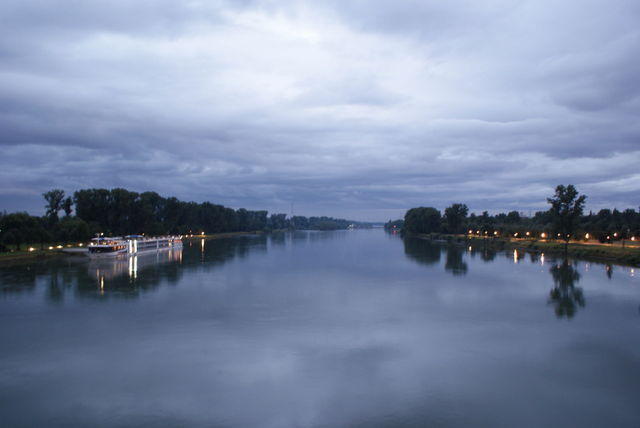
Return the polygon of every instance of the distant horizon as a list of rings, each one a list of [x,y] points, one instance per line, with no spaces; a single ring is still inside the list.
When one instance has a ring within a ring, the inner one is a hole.
[[[443,212],[445,208],[451,204],[441,207],[426,203],[422,203],[405,209],[393,210],[402,213],[397,216],[378,220],[371,217],[368,219],[337,215],[330,212],[298,212],[295,208],[294,203],[294,216],[298,215],[307,217],[316,216],[324,216],[360,222],[375,223],[383,223],[392,220],[402,219],[407,210],[421,206],[428,207],[433,207]],[[266,210],[271,214],[286,214],[289,219],[291,215],[289,205],[289,211],[279,210],[273,210],[263,207],[237,206],[232,206],[216,200],[188,200],[172,194],[165,194],[161,192],[155,192],[165,198],[174,197],[182,201],[200,203],[207,202],[235,209],[244,208],[250,210]],[[549,208],[545,198],[544,205],[539,208],[523,209],[511,208],[502,210],[498,209],[474,209],[469,206],[469,214],[481,215],[485,210],[491,215],[516,211],[520,214],[527,217],[533,216],[537,211],[545,211]],[[38,197],[34,195],[32,205],[32,209],[6,209],[4,206],[0,207],[0,211],[13,212],[26,212],[32,215],[42,216],[45,212],[45,207],[46,203],[41,195],[40,195],[38,204]],[[587,195],[587,203],[584,211],[587,215],[590,211],[596,213],[601,209],[616,209],[623,211],[630,208],[636,210],[640,210],[640,207],[629,206],[621,207],[604,207],[595,209],[589,206],[589,195]],[[66,196],[72,196],[74,191],[82,189],[76,189],[72,191],[65,190]],[[143,190],[141,191],[125,188],[127,190],[134,191],[141,193],[148,191],[153,192],[155,190]],[[462,199],[461,201],[453,201],[450,203],[460,203],[467,204]],[[551,191],[548,197],[553,196]]]

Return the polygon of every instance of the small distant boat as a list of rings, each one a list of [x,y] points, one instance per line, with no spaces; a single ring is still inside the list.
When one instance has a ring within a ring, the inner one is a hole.
[[[124,237],[101,237],[93,238],[87,248],[87,255],[92,258],[105,257],[115,257],[119,256],[123,257],[145,253],[155,252],[177,248],[182,248],[182,241],[180,236],[172,236],[146,237],[142,235],[129,235]]]

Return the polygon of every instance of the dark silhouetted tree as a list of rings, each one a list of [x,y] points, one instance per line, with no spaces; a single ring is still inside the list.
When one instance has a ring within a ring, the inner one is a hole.
[[[468,212],[468,208],[465,204],[455,203],[445,209],[444,213],[444,217],[446,222],[448,233],[459,233],[466,219]]]
[[[70,216],[72,212],[73,200],[71,197],[67,197],[64,201],[62,205],[62,209],[64,210],[66,216],[68,217]]]
[[[559,233],[566,244],[575,232],[579,224],[580,218],[582,214],[586,197],[585,195],[580,195],[573,185],[563,186],[565,185],[558,185],[555,190],[555,194],[552,198],[548,198],[547,201],[551,206],[550,211],[555,233]]]
[[[418,208],[413,208],[407,211],[405,215],[405,230],[410,233],[431,233],[440,231],[441,215],[437,209],[430,207],[420,207]]]
[[[64,191],[60,189],[54,189],[42,194],[47,203],[46,207],[46,216],[50,221],[52,223],[56,223],[58,220],[58,213],[63,207],[63,203],[65,195]]]

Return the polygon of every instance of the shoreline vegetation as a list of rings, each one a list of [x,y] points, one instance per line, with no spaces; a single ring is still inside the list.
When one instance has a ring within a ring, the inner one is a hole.
[[[264,232],[283,230],[334,230],[371,227],[371,223],[359,222],[324,216],[289,216],[283,213],[270,213],[266,210],[234,209],[209,202],[200,203],[181,201],[174,197],[164,197],[154,192],[139,193],[120,188],[110,189],[91,189],[76,190],[72,196],[66,196],[62,189],[54,189],[44,193],[46,214],[42,216],[33,216],[25,212],[10,213],[0,212],[0,260],[25,257],[46,257],[71,244],[86,243],[94,236],[123,236],[136,234],[151,236],[171,235],[216,237],[234,234]]]
[[[597,212],[583,213],[587,195],[581,195],[573,185],[558,185],[553,196],[546,199],[551,208],[528,216],[518,211],[491,215],[485,210],[481,215],[471,214],[465,204],[455,203],[445,209],[443,213],[433,207],[420,207],[408,209],[403,219],[388,221],[384,228],[391,233],[399,233],[403,236],[417,236],[422,238],[479,244],[495,249],[516,249],[612,262],[640,267],[640,212],[630,208],[623,211],[603,209]]]

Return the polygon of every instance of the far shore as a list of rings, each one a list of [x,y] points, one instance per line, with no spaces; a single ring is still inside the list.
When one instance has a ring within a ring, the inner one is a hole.
[[[24,261],[48,259],[66,256],[84,256],[85,253],[79,253],[75,254],[70,252],[65,252],[64,250],[85,248],[87,243],[82,243],[82,247],[78,244],[74,245],[64,244],[47,244],[43,245],[39,244],[24,244],[19,252],[15,250],[6,252],[0,252],[0,265],[12,263],[18,261]],[[254,235],[264,233],[260,231],[254,232],[241,232],[231,232],[212,234],[183,235],[183,240],[196,239],[220,239],[243,235]]]
[[[610,262],[635,267],[640,267],[640,249],[636,246],[625,246],[590,242],[585,243],[570,241],[566,247],[564,242],[560,241],[525,239],[516,239],[500,237],[488,237],[434,233],[432,234],[421,234],[411,235],[422,239],[435,240],[443,240],[454,243],[478,246],[485,246],[497,250],[521,250],[530,252],[550,254],[563,256],[563,255],[605,263]]]

